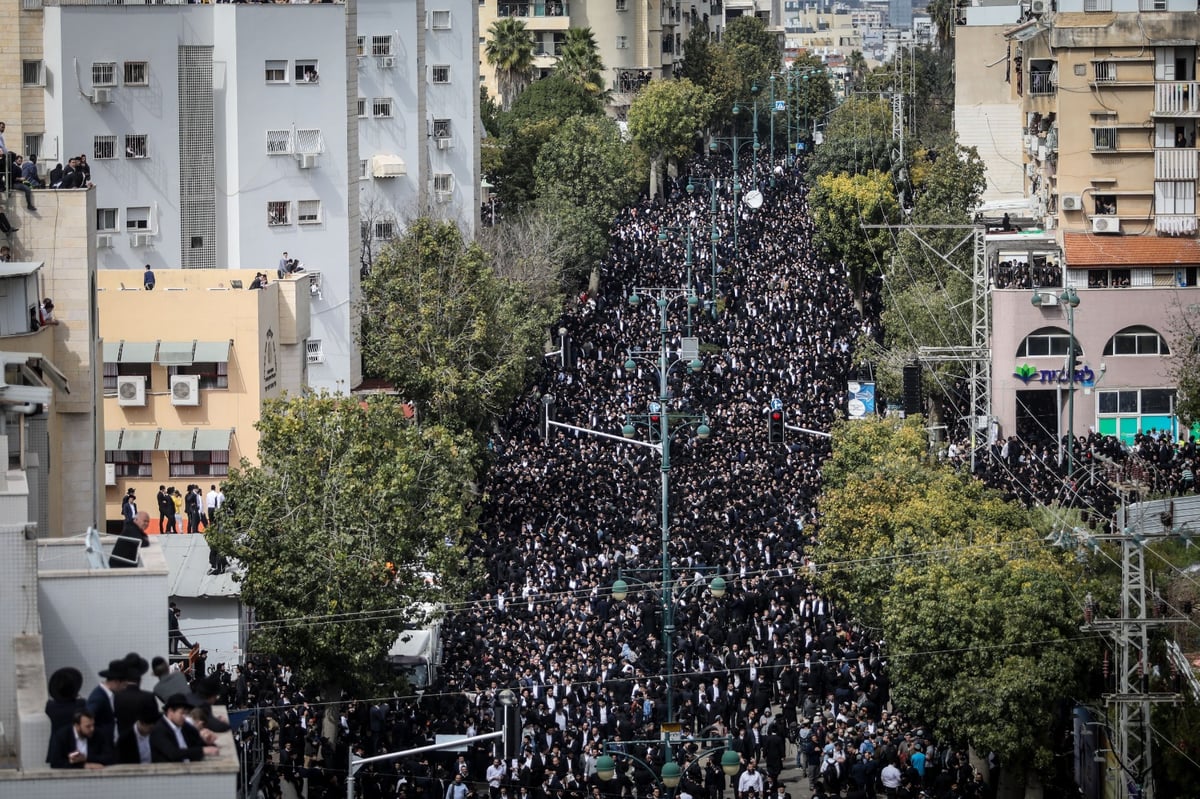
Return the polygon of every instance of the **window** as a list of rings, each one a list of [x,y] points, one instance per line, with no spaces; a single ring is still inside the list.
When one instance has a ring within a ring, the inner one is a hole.
[[[1113,62],[1097,62],[1093,64],[1094,80],[1098,83],[1116,82],[1117,78],[1117,65]]]
[[[623,12],[627,10],[627,0],[616,0],[616,11]]]
[[[389,56],[393,55],[392,46],[392,35],[378,35],[372,37],[372,56]]]
[[[616,37],[616,41],[615,45],[616,49],[628,49],[628,36],[619,35]]]
[[[1156,181],[1155,186],[1155,213],[1162,215],[1196,215],[1196,183],[1192,181]]]
[[[1118,436],[1127,443],[1131,443],[1138,433],[1155,431],[1170,432],[1177,423],[1174,412],[1175,402],[1175,390],[1168,388],[1148,388],[1101,391],[1097,391],[1097,425],[1099,434]]]
[[[451,138],[451,119],[434,119],[433,124],[433,135],[435,139],[447,139]]]
[[[450,66],[446,65],[437,65],[432,67],[432,82],[435,84],[450,84]]]
[[[287,70],[288,64],[287,60],[267,60],[265,63],[265,79],[267,83],[287,83]]]
[[[1084,12],[1107,12],[1111,11],[1111,0],[1084,0]]]
[[[290,213],[291,205],[289,201],[269,201],[267,204],[269,226],[285,226],[290,224]]]
[[[115,86],[115,62],[94,62],[92,65],[92,82],[93,86]]]
[[[366,109],[366,99],[361,97],[357,99],[357,116],[360,118],[364,118],[367,116]]]
[[[320,129],[298,129],[296,132],[295,148],[297,153],[319,154],[323,151],[323,137]]]
[[[1058,76],[1058,67],[1055,61],[1047,59],[1030,60],[1029,74],[1030,78],[1030,95],[1046,95],[1055,94]]]
[[[439,194],[448,194],[453,191],[454,186],[453,175],[449,173],[436,173],[433,180],[434,191]]]
[[[1098,150],[1115,150],[1117,147],[1117,129],[1113,127],[1092,128],[1093,138],[1093,149]]]
[[[266,151],[268,155],[281,155],[290,154],[292,151],[291,130],[268,130],[266,134],[267,138],[267,147]]]
[[[182,375],[198,375],[200,379],[198,384],[200,389],[225,389],[229,388],[228,375],[228,362],[198,362],[189,365],[169,366],[168,371],[169,376]]]
[[[98,135],[94,136],[93,149],[93,158],[97,160],[106,159],[111,159],[116,157],[117,138],[115,135]]]
[[[120,363],[104,362],[103,367],[103,382],[102,389],[105,394],[116,395],[119,377],[134,376],[142,376],[145,380],[145,390],[150,391],[152,387],[152,364],[134,362]]]
[[[24,86],[39,86],[43,85],[43,62],[40,60],[23,60],[22,82]]]
[[[372,101],[372,116],[379,118],[392,118],[392,102],[391,98],[374,98]]]
[[[1018,348],[1016,357],[1020,358],[1029,357],[1067,356],[1070,336],[1066,330],[1054,327],[1049,327],[1037,330],[1027,336]],[[1075,349],[1075,357],[1082,357],[1084,353],[1076,340]]]
[[[299,224],[317,224],[321,222],[321,211],[320,200],[302,200],[298,202],[297,220]]]
[[[357,56],[361,58],[361,57],[365,56],[366,44],[366,36],[357,36]]]
[[[315,84],[319,82],[318,61],[314,60],[296,60],[294,74],[296,83]]]
[[[1124,329],[1113,336],[1106,345],[1104,352],[1104,356],[1135,355],[1169,355],[1170,351],[1167,343],[1158,332],[1146,326],[1135,326]]]
[[[1140,0],[1139,7],[1139,11],[1167,11],[1167,0]]]
[[[1116,195],[1106,195],[1098,194],[1094,196],[1095,212],[1096,215],[1116,215],[1118,211],[1117,199]]]
[[[96,224],[97,230],[102,232],[118,230],[118,208],[96,208]]]
[[[24,136],[24,150],[27,156],[31,158],[40,158],[42,153],[43,133],[26,133]]]
[[[126,61],[124,64],[124,84],[128,86],[148,86],[148,66],[147,62],[141,61]]]
[[[116,478],[142,477],[147,478],[152,477],[152,466],[151,461],[152,451],[146,450],[131,450],[127,451],[115,450],[105,451],[105,462],[114,464]]]
[[[223,477],[228,476],[228,467],[229,455],[227,450],[202,450],[192,451],[169,451],[169,477],[183,477],[202,476]]]
[[[125,151],[126,157],[135,159],[146,158],[148,154],[147,147],[147,136],[144,134],[126,134],[125,139]]]
[[[309,339],[305,341],[306,353],[306,362],[310,364],[324,362],[323,345],[322,340],[318,339]]]
[[[451,28],[451,14],[450,10],[433,10],[431,14],[432,20],[431,19],[432,28],[436,30],[445,30]]]
[[[126,229],[133,231],[143,231],[150,230],[151,209],[147,206],[140,207],[126,207]]]
[[[365,159],[360,159],[359,163],[360,167],[360,179],[364,180],[369,178],[369,160]]]
[[[389,240],[395,237],[395,223],[393,219],[389,218],[382,218],[375,221],[374,226],[374,237],[379,240]]]

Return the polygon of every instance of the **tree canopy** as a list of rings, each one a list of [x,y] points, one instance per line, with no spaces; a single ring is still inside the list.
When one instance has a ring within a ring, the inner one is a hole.
[[[484,430],[494,416],[503,413],[524,386],[552,314],[550,309],[531,302],[522,285],[498,279],[487,263],[483,250],[476,244],[467,245],[453,223],[419,219],[379,257],[362,285],[363,311],[362,353],[367,372],[391,381],[401,396],[415,404],[422,420],[475,431]]]
[[[925,718],[938,738],[968,743],[980,751],[996,750],[1003,763],[1049,768],[1054,749],[1053,724],[1056,705],[1079,694],[1083,674],[1096,653],[1078,634],[1080,612],[1075,587],[1081,576],[1071,558],[1042,544],[1041,519],[986,489],[978,482],[929,459],[920,416],[899,423],[886,419],[845,421],[835,429],[833,455],[823,468],[822,530],[815,557],[822,582],[847,603],[853,616],[866,625],[879,627],[888,645],[893,702],[910,717]]]
[[[652,168],[655,172],[661,160],[684,158],[692,151],[699,134],[711,114],[712,98],[705,90],[685,79],[674,81],[654,81],[641,90],[628,111],[628,126],[633,140],[652,160]],[[655,185],[654,173],[650,182]]]
[[[894,224],[898,219],[899,206],[891,177],[878,171],[871,171],[863,175],[821,175],[812,190],[810,204],[814,227],[814,241],[824,256],[833,263],[842,263],[847,267],[856,298],[861,296],[867,274],[877,273],[888,259],[893,245],[893,232],[888,229],[867,229],[863,226]]]
[[[514,17],[503,17],[494,21],[489,30],[489,37],[485,45],[485,56],[489,65],[495,67],[498,90],[501,96],[503,109],[507,110],[529,84],[532,78],[534,47],[533,39],[524,22]]]
[[[467,487],[475,468],[475,443],[435,425],[406,425],[400,401],[382,395],[365,399],[323,395],[266,400],[258,423],[260,466],[243,461],[222,484],[226,498],[215,529],[206,534],[209,544],[228,557],[237,558],[244,570],[239,575],[241,599],[255,610],[252,650],[275,653],[316,683],[347,688],[372,686],[387,679],[385,655],[400,630],[422,621],[416,603],[451,601],[464,593],[469,569],[464,568],[461,538],[474,527],[474,508]]]

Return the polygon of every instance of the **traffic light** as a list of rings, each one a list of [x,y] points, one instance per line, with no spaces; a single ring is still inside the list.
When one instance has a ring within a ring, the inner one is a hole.
[[[648,416],[649,438],[651,442],[660,442],[662,439],[662,416],[663,410],[658,402],[652,402],[648,409]]]
[[[783,409],[779,408],[774,408],[769,411],[768,420],[768,441],[772,444],[784,443],[785,439],[785,415]]]

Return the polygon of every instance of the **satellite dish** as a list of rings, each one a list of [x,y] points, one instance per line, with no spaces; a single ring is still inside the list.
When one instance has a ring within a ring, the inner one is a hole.
[[[762,193],[755,189],[747,192],[743,198],[743,202],[752,209],[757,209],[761,207],[764,199]]]

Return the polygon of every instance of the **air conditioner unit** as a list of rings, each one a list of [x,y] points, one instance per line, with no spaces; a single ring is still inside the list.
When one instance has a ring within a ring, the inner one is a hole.
[[[451,148],[452,140],[448,137],[440,137],[436,139],[436,143],[437,149],[442,150],[446,150]]]
[[[171,402],[173,406],[196,406],[200,404],[199,375],[173,375],[170,380]]]
[[[105,463],[105,486],[116,486],[116,471],[114,463]]]
[[[1057,295],[1052,292],[1045,292],[1043,293],[1039,292],[1040,300],[1040,307],[1053,307],[1059,305],[1059,299]]]
[[[130,236],[130,242],[132,247],[149,247],[152,243],[152,234],[148,233],[135,233]]]
[[[437,202],[442,203],[449,202],[452,196],[452,192],[448,191],[436,191],[435,194]]]
[[[1030,9],[1031,14],[1038,16],[1045,14],[1049,8],[1046,0],[1031,0]]]
[[[315,168],[318,163],[318,158],[317,154],[311,153],[306,153],[299,156],[299,165],[301,169],[308,169]]]
[[[117,395],[118,405],[124,407],[144,407],[146,403],[145,392],[145,376],[140,375],[118,376]]]
[[[395,58],[392,56],[382,56],[378,58],[378,64],[380,68],[387,69],[395,68]]]
[[[1075,194],[1068,194],[1060,196],[1060,209],[1064,211],[1078,211],[1082,209],[1082,200],[1081,195]]]
[[[92,104],[110,104],[112,101],[112,89],[105,87],[94,87],[91,97]]]
[[[113,236],[110,234],[98,234],[96,238],[96,247],[99,249],[108,249],[113,247]]]
[[[1092,217],[1092,232],[1097,233],[1120,233],[1120,221],[1118,217],[1104,216]]]

